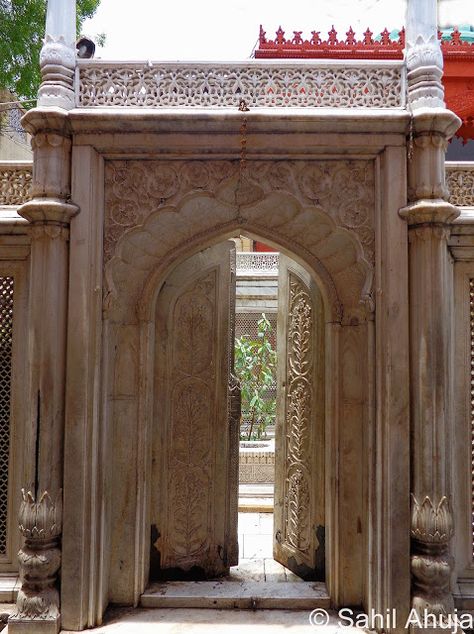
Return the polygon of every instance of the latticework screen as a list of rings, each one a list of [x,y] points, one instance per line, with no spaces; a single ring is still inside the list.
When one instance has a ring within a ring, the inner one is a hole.
[[[248,335],[252,337],[257,337],[258,331],[258,321],[262,318],[262,314],[257,312],[253,313],[247,312],[237,312],[235,319],[235,336],[238,338],[244,335]],[[272,330],[270,338],[273,347],[276,351],[277,314],[269,312],[264,314],[272,326]]]
[[[10,417],[11,395],[12,355],[13,313],[14,277],[0,277],[0,554],[5,554],[7,549],[8,507],[9,463],[10,447]]]

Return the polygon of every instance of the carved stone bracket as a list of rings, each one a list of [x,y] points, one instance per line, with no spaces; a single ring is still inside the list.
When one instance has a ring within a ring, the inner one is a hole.
[[[452,513],[448,499],[445,495],[438,501],[433,502],[429,496],[425,496],[421,502],[412,495],[411,535],[412,539],[411,570],[413,579],[412,596],[412,607],[422,616],[427,613],[438,615],[447,615],[453,612],[453,599],[450,590],[450,578],[453,566],[453,560],[449,553],[449,543],[454,533]]]
[[[62,492],[54,501],[47,491],[43,492],[37,501],[33,493],[22,490],[22,500],[19,512],[19,529],[25,541],[19,553],[20,574],[22,585],[18,593],[16,610],[9,619],[9,632],[30,633],[45,632],[55,634],[59,631],[60,622],[59,605],[59,594],[56,585],[57,575],[61,562],[60,539],[62,528]]]

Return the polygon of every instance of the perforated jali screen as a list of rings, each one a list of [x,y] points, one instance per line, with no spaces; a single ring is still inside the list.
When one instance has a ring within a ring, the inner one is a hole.
[[[10,443],[10,426],[12,358],[13,316],[14,281],[13,277],[0,277],[0,554],[5,554],[7,549],[8,505],[8,498]]]

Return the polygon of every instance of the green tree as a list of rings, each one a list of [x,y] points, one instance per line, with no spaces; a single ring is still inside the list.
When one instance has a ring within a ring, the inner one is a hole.
[[[35,99],[41,79],[39,67],[39,55],[42,45],[44,34],[46,10],[46,0],[0,0],[0,87],[9,91],[22,100],[28,100]],[[77,30],[79,34],[84,20],[94,14],[101,0],[77,0]],[[34,103],[24,104],[31,107]]]
[[[259,440],[264,436],[266,427],[274,421],[276,410],[276,403],[274,398],[270,398],[269,394],[276,381],[276,368],[277,356],[271,342],[272,326],[263,313],[261,318],[258,322],[258,333],[256,338],[248,335],[243,335],[235,340],[235,373],[240,382],[241,390],[241,440]]]

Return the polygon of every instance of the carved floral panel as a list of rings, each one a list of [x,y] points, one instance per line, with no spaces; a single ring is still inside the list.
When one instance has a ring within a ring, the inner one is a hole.
[[[459,206],[469,206],[474,207],[474,170],[472,167],[460,168],[454,168],[447,166],[446,173],[446,183],[450,193],[449,200],[452,204]]]
[[[0,205],[20,205],[28,201],[31,197],[32,165],[19,165],[4,163],[0,164]]]
[[[211,451],[213,446],[212,431],[214,423],[214,395],[215,367],[214,361],[216,282],[216,272],[211,272],[200,279],[189,289],[178,297],[170,320],[171,334],[169,348],[171,355],[170,384],[170,422],[167,441],[168,453],[168,527],[169,545],[174,553],[171,559],[172,566],[177,563],[186,566],[208,546],[210,502],[209,498],[213,480]],[[165,551],[163,565],[168,565]]]

